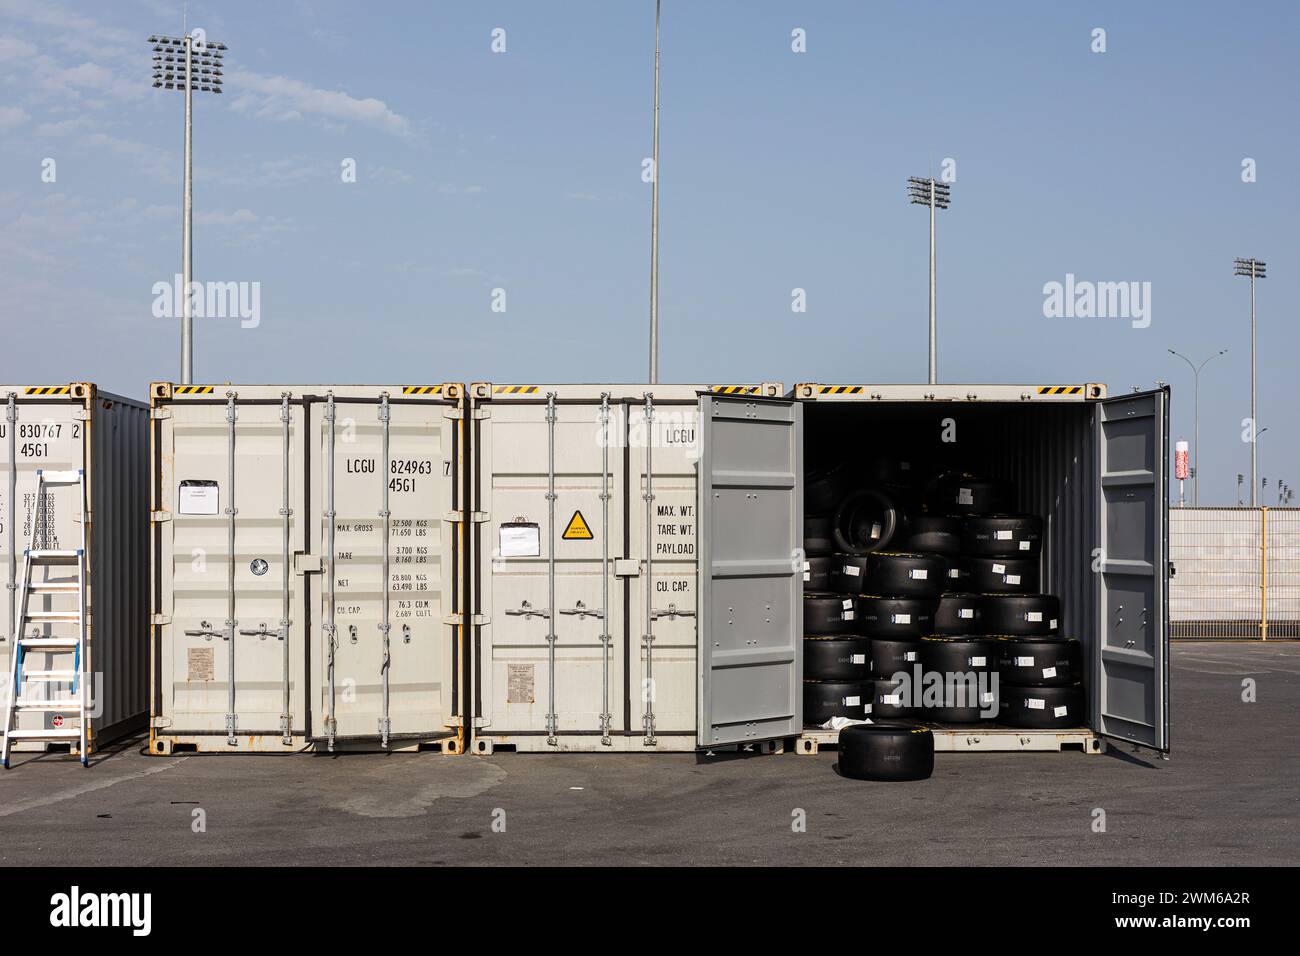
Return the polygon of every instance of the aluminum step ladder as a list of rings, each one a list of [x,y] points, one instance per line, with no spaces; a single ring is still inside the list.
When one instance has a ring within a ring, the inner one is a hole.
[[[87,690],[85,677],[86,597],[86,492],[84,470],[58,471],[38,469],[35,505],[28,548],[24,552],[24,570],[19,592],[18,613],[10,654],[9,684],[4,695],[4,736],[0,762],[7,770],[13,743],[23,740],[77,741],[81,765],[88,766]],[[52,549],[47,499],[48,490],[60,486],[77,486],[80,506],[80,540],[77,549]],[[24,668],[24,659],[31,651],[71,657],[70,667],[37,670]],[[62,610],[28,610],[32,595],[74,595],[75,607]],[[17,729],[21,713],[53,713],[52,726],[35,729]],[[67,568],[76,567],[76,580],[33,580],[34,571],[44,568]],[[75,625],[75,633],[64,636],[41,632],[45,625]],[[37,698],[23,698],[23,683],[44,686],[44,694]],[[71,692],[53,693],[53,687],[71,684]],[[64,724],[75,719],[73,728]]]

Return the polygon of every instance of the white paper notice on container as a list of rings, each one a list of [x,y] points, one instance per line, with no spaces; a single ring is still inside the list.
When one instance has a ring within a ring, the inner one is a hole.
[[[179,489],[179,513],[197,515],[217,515],[219,511],[219,482],[207,480],[182,480]]]
[[[539,524],[515,522],[500,525],[499,534],[499,557],[505,558],[516,557],[540,557],[540,533]]]
[[[1042,675],[1044,679],[1049,679],[1057,676],[1057,671],[1055,666],[1042,668]]]

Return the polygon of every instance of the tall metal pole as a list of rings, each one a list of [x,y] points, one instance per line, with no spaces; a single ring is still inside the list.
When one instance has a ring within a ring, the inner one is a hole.
[[[1256,308],[1255,287],[1256,283],[1255,266],[1255,258],[1250,259],[1251,271],[1250,279],[1251,297],[1251,473],[1251,489],[1250,502],[1252,508],[1257,506],[1257,441],[1258,435],[1256,377]]]
[[[660,169],[659,165],[660,75],[660,36],[661,0],[656,0],[656,13],[653,120],[652,194],[650,324],[649,382],[655,385],[658,381],[658,234]]]
[[[191,290],[192,274],[192,66],[192,38],[187,35],[185,41],[186,70],[184,148],[183,251],[183,294],[181,384],[190,384],[193,380],[193,323]]]
[[[929,363],[928,380],[930,384],[937,384],[937,331],[936,308],[936,261],[935,212],[935,180],[931,177],[929,210],[930,222],[930,262],[929,285]]]
[[[1227,353],[1228,349],[1221,350],[1209,356],[1198,365],[1185,355],[1172,349],[1166,349],[1169,353],[1183,360],[1193,372],[1194,378],[1194,446],[1191,453],[1191,474],[1194,484],[1193,504],[1199,508],[1199,476],[1200,472],[1199,453],[1199,376],[1204,367],[1212,360]]]

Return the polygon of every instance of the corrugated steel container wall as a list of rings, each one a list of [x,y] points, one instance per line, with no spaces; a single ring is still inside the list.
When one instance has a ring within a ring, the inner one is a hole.
[[[90,728],[91,750],[124,733],[144,727],[147,712],[148,608],[147,506],[148,498],[147,405],[98,390],[93,384],[79,383],[63,386],[0,386],[0,398],[6,410],[0,425],[0,566],[10,587],[21,579],[23,550],[29,545],[37,468],[85,470],[89,512],[87,578],[89,612],[86,669],[93,677],[94,708]],[[62,542],[79,539],[80,509],[76,486],[53,487],[46,498],[54,516],[54,533]],[[9,590],[0,619],[5,641],[0,642],[0,666],[7,675],[18,591]],[[48,724],[55,714],[20,713],[18,727],[29,729]],[[17,750],[45,750],[45,740],[17,742]],[[33,659],[51,665],[55,655],[47,652]],[[47,603],[62,599],[50,594]]]
[[[697,463],[699,458],[698,393],[780,395],[781,386],[601,385],[477,385],[471,386],[474,538],[474,738],[479,752],[501,747],[544,751],[695,750],[697,693]],[[555,395],[554,472],[551,466],[548,396]],[[554,614],[550,614],[552,540],[554,544]],[[608,427],[603,422],[602,396],[608,396]],[[547,499],[554,477],[554,520]],[[603,494],[608,494],[608,522],[603,516]],[[653,427],[646,429],[648,394]],[[555,634],[553,669],[548,636]],[[601,635],[611,638],[606,657]]]
[[[162,755],[180,750],[285,752],[300,749],[435,749],[461,752],[461,644],[463,387],[455,384],[422,386],[160,385],[153,385],[152,471],[153,637],[150,752]]]

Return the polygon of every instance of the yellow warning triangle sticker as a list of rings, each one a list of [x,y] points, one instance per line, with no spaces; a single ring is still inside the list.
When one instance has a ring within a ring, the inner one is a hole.
[[[575,510],[562,535],[563,540],[593,540],[594,536],[584,518],[579,510]]]

